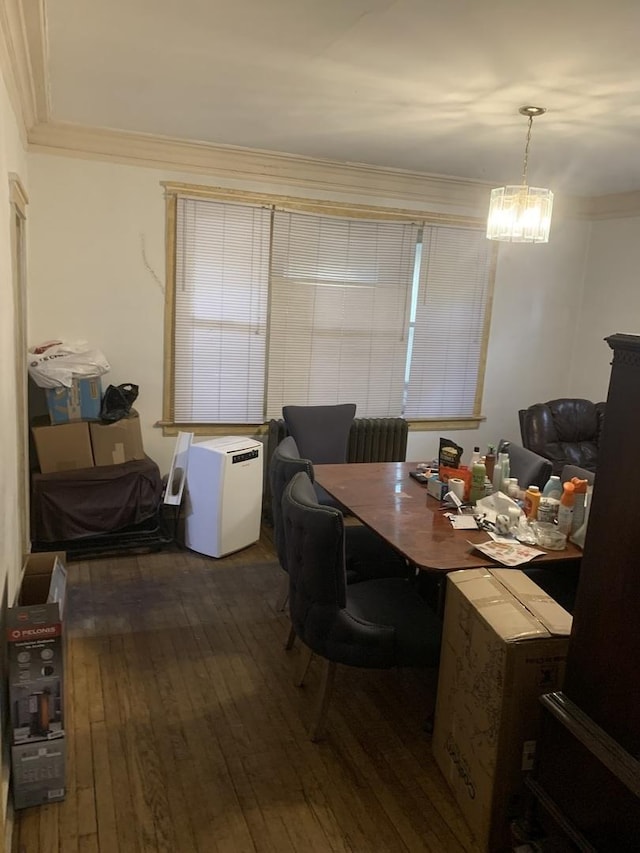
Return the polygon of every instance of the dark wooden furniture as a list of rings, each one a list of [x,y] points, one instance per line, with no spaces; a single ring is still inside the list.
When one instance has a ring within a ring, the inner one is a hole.
[[[357,518],[373,530],[408,559],[416,567],[426,572],[444,573],[455,570],[496,565],[469,543],[480,543],[488,540],[488,534],[482,531],[454,530],[442,511],[442,503],[427,494],[426,488],[408,475],[416,467],[416,463],[401,462],[315,465],[315,480],[349,510]],[[535,559],[533,565],[565,562],[576,565],[583,553],[570,543],[563,552],[550,551]]]
[[[640,571],[637,536],[638,512],[637,485],[640,480],[640,336],[616,334],[606,339],[614,352],[605,419],[599,449],[597,483],[590,513],[567,661],[564,691],[543,697],[544,721],[535,770],[530,783],[536,802],[536,818],[551,841],[562,840],[573,850],[619,853],[640,850]]]

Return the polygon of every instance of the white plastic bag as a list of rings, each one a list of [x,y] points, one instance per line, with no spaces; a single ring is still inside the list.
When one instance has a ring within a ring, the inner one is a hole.
[[[71,387],[73,377],[101,376],[110,370],[110,365],[101,351],[90,347],[87,341],[82,340],[71,342],[49,341],[29,349],[28,354],[28,372],[38,386],[46,388],[51,388],[63,386]]]

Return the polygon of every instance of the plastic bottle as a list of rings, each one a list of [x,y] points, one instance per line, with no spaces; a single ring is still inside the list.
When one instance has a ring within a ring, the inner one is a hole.
[[[507,494],[508,482],[510,478],[510,462],[508,453],[504,452],[499,454],[499,458],[501,461],[501,465],[502,481],[500,486],[500,490]]]
[[[537,516],[538,507],[541,499],[541,495],[539,487],[535,485],[529,485],[524,494],[524,512],[527,518],[531,520],[535,520]]]
[[[502,474],[502,461],[498,459],[495,463],[494,467],[493,478],[492,476],[493,490],[495,492],[502,490],[503,475]]]
[[[486,469],[484,463],[480,461],[476,461],[473,465],[472,470],[472,476],[470,494],[470,500],[473,504],[485,496],[484,485],[486,474]]]
[[[563,485],[563,492],[558,509],[558,530],[568,536],[571,530],[573,515],[573,511],[575,499],[575,484],[571,482],[565,482]]]
[[[541,495],[546,498],[552,498],[558,500],[561,498],[563,489],[559,475],[551,475],[544,487]]]
[[[571,533],[575,533],[583,524],[585,512],[585,504],[588,484],[588,480],[575,477],[570,481],[575,485],[574,494],[575,497],[574,502],[573,514],[571,526]]]
[[[479,446],[475,446],[472,453],[470,462],[469,466],[473,471],[473,466],[480,461],[480,450]]]
[[[489,480],[493,481],[493,477],[496,459],[495,452],[495,447],[491,443],[488,447],[487,452],[485,456],[485,462],[486,474]]]

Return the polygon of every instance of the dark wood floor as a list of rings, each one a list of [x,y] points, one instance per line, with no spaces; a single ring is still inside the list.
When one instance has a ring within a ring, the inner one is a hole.
[[[289,620],[275,608],[283,577],[266,534],[259,544],[220,561],[177,550],[68,564],[66,724],[68,741],[67,796],[64,802],[17,813],[13,849],[25,853],[218,853],[308,853],[396,851],[478,852],[431,755],[430,739],[421,728],[434,690],[434,678],[422,672],[339,670],[325,741],[314,746],[307,737],[320,670],[313,662],[306,685],[301,690],[292,684],[301,650],[283,651]]]

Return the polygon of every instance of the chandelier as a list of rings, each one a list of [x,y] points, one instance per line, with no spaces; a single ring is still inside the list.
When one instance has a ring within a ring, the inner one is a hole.
[[[522,180],[521,185],[509,185],[493,189],[491,193],[486,235],[488,239],[510,242],[548,242],[553,202],[553,194],[549,189],[527,186],[527,178],[528,156],[533,118],[545,114],[546,108],[531,106],[521,106],[518,113],[528,117],[528,128],[524,156]]]

